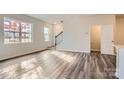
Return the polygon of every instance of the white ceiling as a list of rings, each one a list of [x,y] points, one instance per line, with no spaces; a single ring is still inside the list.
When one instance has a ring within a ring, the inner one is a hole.
[[[59,22],[64,19],[63,18],[64,15],[60,14],[29,14],[27,15],[41,20],[42,20],[47,22],[53,24],[56,22]]]
[[[82,16],[80,17],[85,16],[90,16],[97,15],[95,14],[27,14],[27,15],[41,20],[49,23],[54,24],[63,20],[65,18],[63,17],[70,16],[68,17],[73,16],[77,16],[75,17],[79,16],[77,17]],[[116,17],[124,17],[124,14],[116,14]],[[100,14],[96,14],[98,15],[100,15]],[[103,14],[101,14],[101,15],[102,15]]]
[[[62,21],[65,16],[79,16],[77,17],[82,16],[93,16],[95,14],[28,14],[28,16],[30,16],[44,21],[49,23],[54,24],[58,22]]]

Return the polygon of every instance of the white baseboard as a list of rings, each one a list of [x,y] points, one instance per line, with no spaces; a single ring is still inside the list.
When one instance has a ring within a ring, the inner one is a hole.
[[[101,50],[95,49],[91,49],[91,51],[99,51]]]
[[[17,55],[8,56],[3,58],[0,58],[0,62],[1,61],[13,58],[22,56],[30,54],[37,52],[43,51],[48,49],[46,48],[42,48],[44,49],[38,49],[32,50],[29,52],[24,53],[20,53]]]
[[[90,53],[90,51],[84,51],[76,50],[64,49],[55,49],[58,50],[64,51],[77,52],[86,53]]]

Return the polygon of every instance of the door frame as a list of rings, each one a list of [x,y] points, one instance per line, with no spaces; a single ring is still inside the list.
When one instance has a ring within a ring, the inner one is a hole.
[[[113,40],[111,40],[114,41],[114,30],[114,25],[109,25],[97,24],[93,24],[91,25],[90,26],[90,35],[89,33],[90,37],[89,35],[90,39],[90,43],[89,41],[90,49],[90,54],[91,52],[91,30],[93,26],[101,26],[101,30],[100,43],[100,53],[102,54],[101,50],[102,48],[101,49],[102,44],[101,40],[102,40],[101,36],[102,38],[102,33],[103,29],[102,31],[103,26],[112,26],[113,28],[113,33],[112,37],[113,35]],[[114,50],[113,48],[113,53],[108,53],[108,55],[114,55]],[[114,44],[114,42],[113,42],[113,46]],[[103,54],[104,54],[104,53],[103,52]]]
[[[92,50],[91,49],[91,35],[92,27],[94,26],[98,26],[102,27],[102,25],[98,24],[94,24],[90,26],[90,54]],[[100,51],[99,51],[101,54],[101,33],[100,35]],[[100,27],[101,32],[102,32],[101,28]]]

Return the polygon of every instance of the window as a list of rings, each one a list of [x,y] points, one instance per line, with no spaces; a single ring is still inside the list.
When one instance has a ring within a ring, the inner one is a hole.
[[[44,37],[46,42],[49,41],[49,28],[45,27],[44,28]]]
[[[32,24],[27,23],[16,20],[10,18],[4,17],[4,42],[5,44],[16,43],[31,42],[32,40]]]

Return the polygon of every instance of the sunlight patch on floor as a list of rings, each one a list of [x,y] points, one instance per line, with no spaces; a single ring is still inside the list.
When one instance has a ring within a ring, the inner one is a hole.
[[[21,62],[21,65],[22,69],[31,69],[35,67],[35,63],[38,61],[34,58],[31,58],[31,59]]]
[[[52,54],[64,60],[64,61],[71,62],[76,59],[74,58],[76,57],[73,57],[70,55],[60,52],[56,51],[52,51],[51,54]]]
[[[35,58],[33,58],[20,62],[19,63],[8,66],[2,69],[0,69],[0,76],[1,74],[4,78],[4,76],[8,78],[12,78],[18,75],[24,71],[26,71],[34,68],[36,65],[35,63],[37,62]]]
[[[36,68],[18,77],[18,78],[25,79],[36,79],[45,78],[44,75],[44,74],[43,70],[40,66]]]

